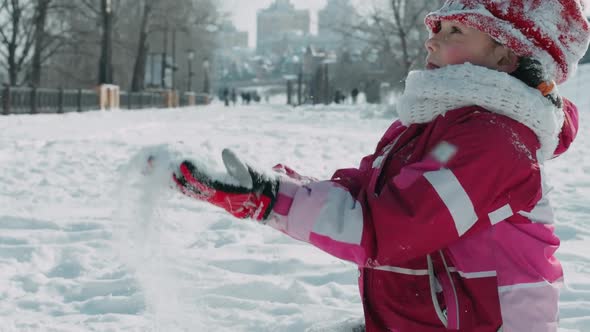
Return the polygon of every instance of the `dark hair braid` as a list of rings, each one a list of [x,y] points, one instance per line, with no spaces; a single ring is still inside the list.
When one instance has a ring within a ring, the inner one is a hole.
[[[520,57],[518,67],[511,75],[520,80],[529,86],[540,90],[546,98],[550,100],[556,107],[561,108],[563,104],[562,98],[560,97],[555,88],[555,81],[547,82],[545,78],[543,67],[539,61],[530,57]]]

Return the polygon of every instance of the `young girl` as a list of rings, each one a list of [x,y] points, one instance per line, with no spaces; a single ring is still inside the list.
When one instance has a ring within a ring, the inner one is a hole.
[[[432,34],[425,44],[428,52],[427,70],[410,72],[405,92],[397,104],[400,119],[391,125],[372,154],[361,160],[359,168],[339,169],[330,180],[320,181],[300,176],[286,166],[275,167],[281,176],[266,176],[244,164],[230,150],[223,151],[223,159],[232,182],[217,180],[188,161],[182,163],[172,176],[182,193],[224,208],[238,218],[253,218],[342,259],[356,263],[360,269],[359,287],[365,309],[366,331],[426,332],[458,330],[484,332],[556,331],[558,322],[558,288],[563,279],[562,269],[554,254],[560,243],[552,225],[554,219],[544,183],[543,162],[565,152],[577,133],[577,112],[573,104],[558,95],[555,86],[568,78],[587,49],[590,31],[580,0],[448,0],[441,9],[428,15],[424,21]]]

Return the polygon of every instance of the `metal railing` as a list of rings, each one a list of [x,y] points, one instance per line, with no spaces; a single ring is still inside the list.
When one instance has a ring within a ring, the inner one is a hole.
[[[192,98],[190,93],[182,93],[180,94],[179,95],[179,107],[184,107],[189,106],[191,101],[190,99]]]
[[[201,93],[196,93],[195,96],[195,105],[206,105],[210,103],[212,98],[209,94]]]
[[[6,115],[11,114],[29,114],[52,113],[80,112],[100,109],[98,97],[96,92],[92,90],[76,89],[78,90],[54,89],[47,89],[24,87],[14,87],[6,86],[2,89],[1,100],[2,114]]]
[[[6,115],[13,114],[28,114],[81,112],[101,109],[98,91],[94,90],[80,89],[75,90],[69,89],[51,89],[28,87],[19,87],[3,86],[0,95],[0,114]],[[200,94],[183,93],[179,94],[178,104],[171,103],[170,96],[170,91],[153,91],[135,92],[119,91],[119,108],[132,110],[150,108],[167,108],[176,106],[181,107],[207,104],[211,101],[208,95]]]
[[[163,108],[167,107],[165,97],[162,93],[158,92],[132,92],[120,91],[120,108],[123,109],[124,108],[132,110],[134,109],[155,108]]]
[[[188,107],[198,105],[206,105],[210,103],[211,101],[211,96],[207,94],[203,93],[186,92],[179,94],[179,107]]]

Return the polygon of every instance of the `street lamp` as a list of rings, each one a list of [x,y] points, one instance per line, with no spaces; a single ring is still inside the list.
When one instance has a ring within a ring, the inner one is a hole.
[[[204,77],[203,86],[203,91],[205,94],[209,94],[210,87],[209,76],[209,66],[210,68],[209,60],[206,58],[203,62]]]
[[[194,58],[195,52],[192,50],[187,50],[188,68],[188,89],[187,89],[190,93],[192,90],[192,76],[193,78],[192,63]]]

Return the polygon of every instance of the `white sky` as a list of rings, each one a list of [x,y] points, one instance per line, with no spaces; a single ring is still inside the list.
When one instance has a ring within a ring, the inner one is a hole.
[[[233,21],[237,28],[240,30],[249,32],[249,45],[254,48],[256,41],[256,14],[259,9],[267,8],[274,0],[252,0],[248,1],[240,0],[223,0],[224,5],[224,9],[228,11],[232,15]],[[318,10],[324,7],[326,3],[326,0],[291,0],[295,7],[299,9],[311,9],[312,21],[315,21],[314,17]]]
[[[240,30],[249,32],[249,43],[251,47],[255,47],[256,37],[256,14],[259,9],[267,8],[274,0],[250,0],[246,1],[242,0],[222,0],[223,8],[231,14],[235,25]],[[327,0],[291,0],[291,3],[298,9],[310,9],[311,13],[312,28],[312,32],[317,31],[315,24],[317,21],[316,19],[317,11],[325,7]],[[360,4],[362,0],[352,0],[352,4]]]
[[[256,39],[256,14],[259,9],[267,8],[274,0],[222,0],[224,10],[228,11],[232,16],[234,23],[239,30],[249,32],[249,43],[250,47],[255,47]],[[317,11],[325,6],[328,0],[291,0],[295,7],[299,9],[311,9],[312,32],[316,31],[315,23],[317,22],[316,18]],[[351,2],[358,7],[366,5],[372,1],[362,0],[352,0]],[[590,0],[584,0],[587,4],[587,14],[590,15]]]

